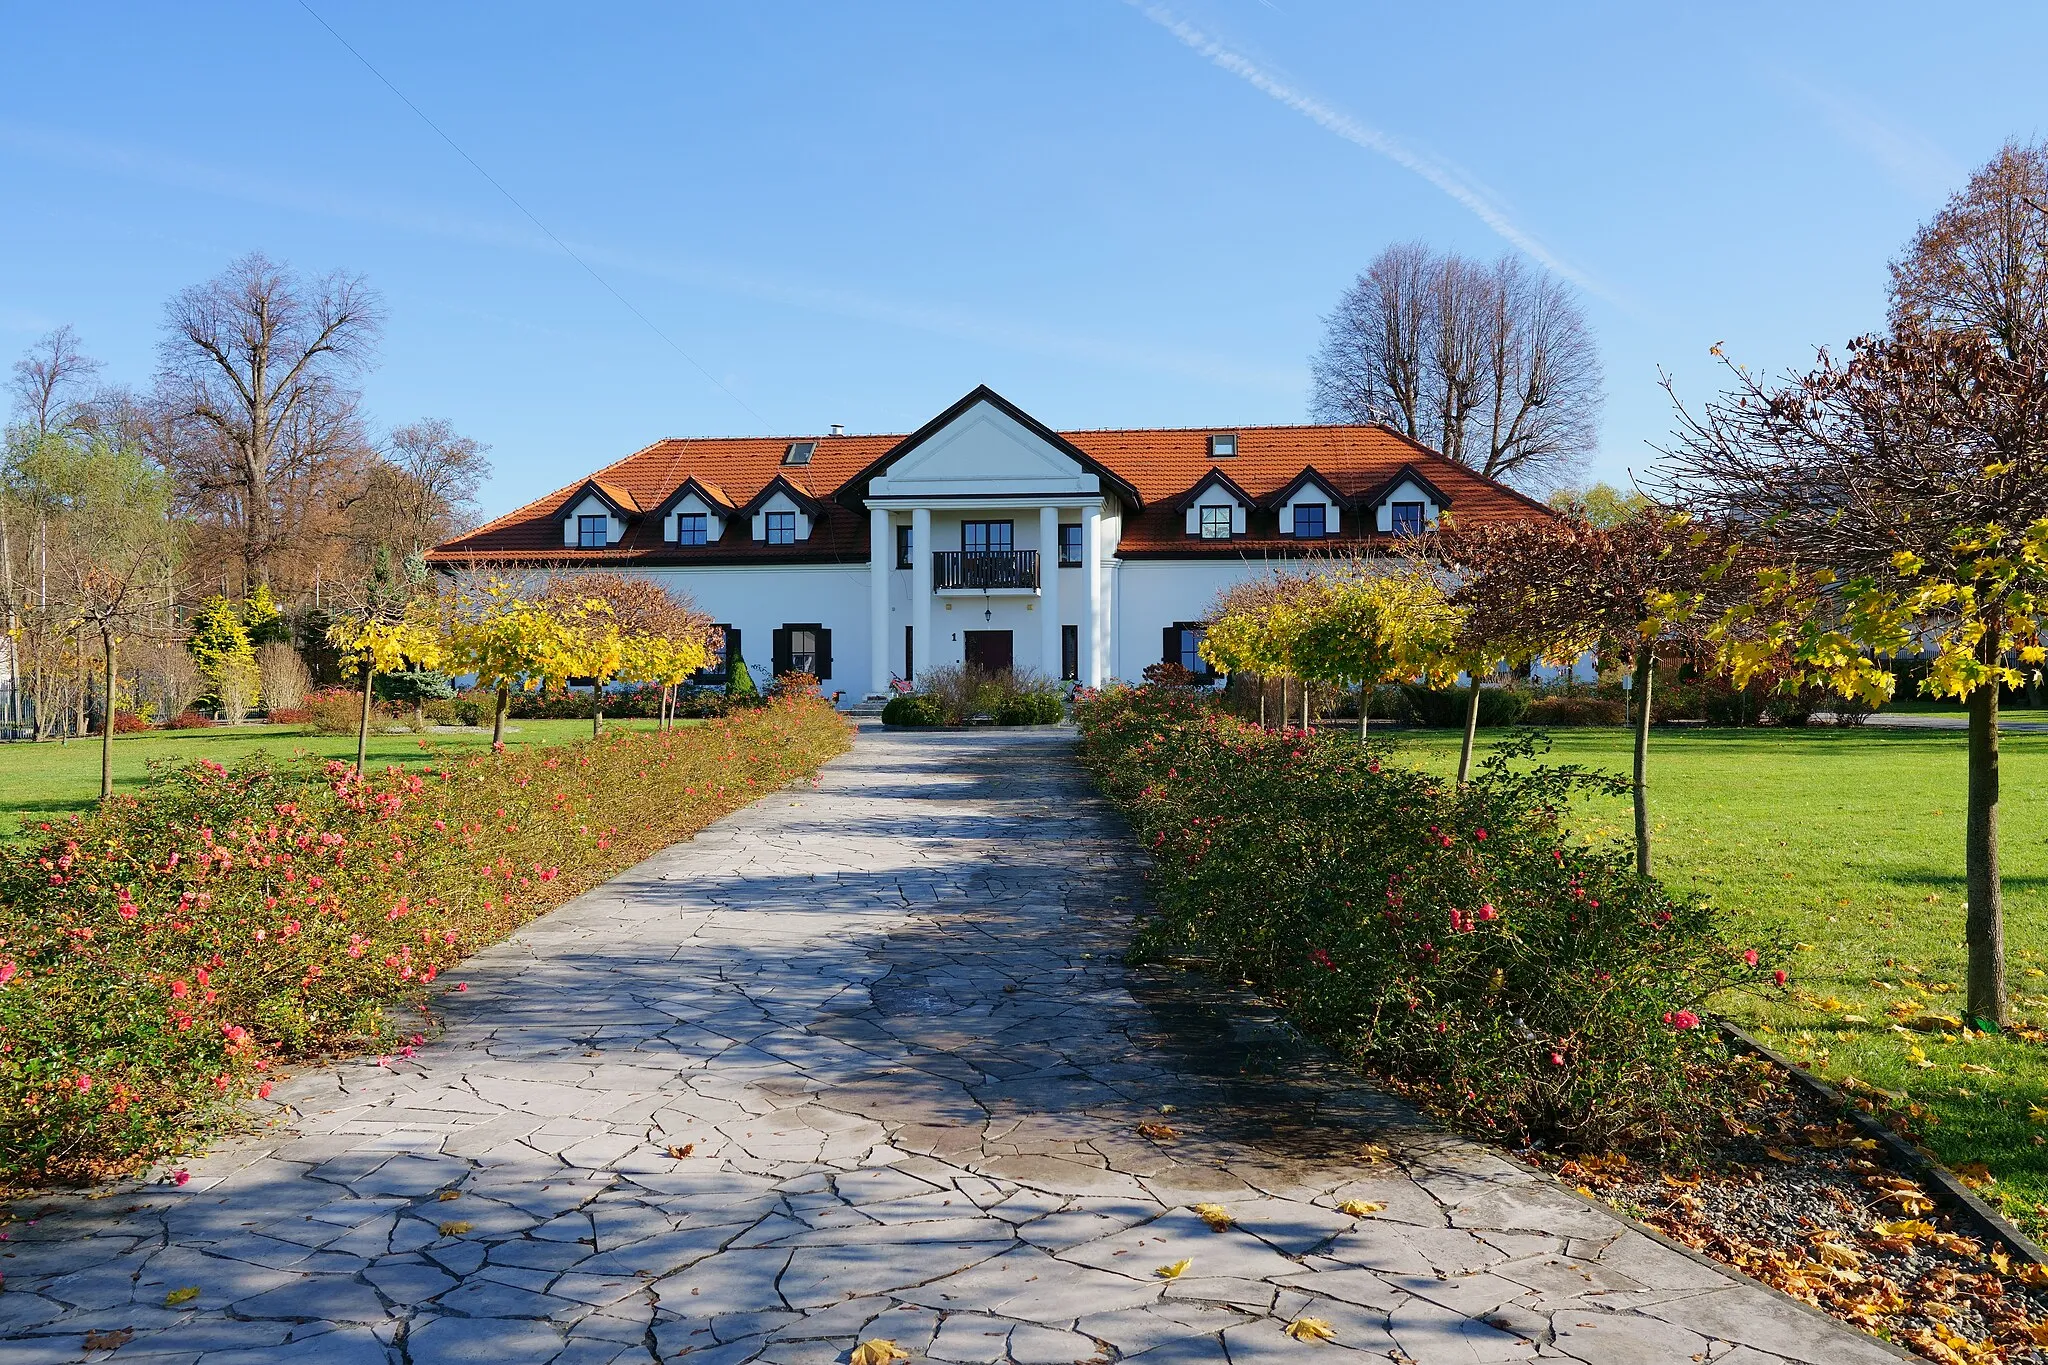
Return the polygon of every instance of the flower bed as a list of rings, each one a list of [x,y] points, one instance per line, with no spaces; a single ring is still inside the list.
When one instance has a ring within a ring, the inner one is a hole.
[[[106,1176],[167,1152],[250,1092],[263,1096],[279,1063],[407,1043],[391,1031],[394,1012],[421,1009],[447,969],[531,919],[763,793],[811,773],[849,744],[846,724],[818,699],[794,696],[703,726],[660,732],[616,730],[578,745],[477,753],[436,770],[357,774],[345,764],[290,763],[257,754],[231,768],[201,760],[22,847],[0,849],[0,1186]]]
[[[1772,985],[1777,945],[1732,943],[1725,917],[1700,898],[1674,896],[1634,871],[1628,851],[1574,841],[1560,823],[1574,793],[1615,780],[1568,768],[1521,769],[1497,756],[1464,791],[1346,738],[1260,731],[1175,688],[1114,691],[1078,705],[1084,758],[1104,792],[1125,811],[1152,857],[1157,916],[1139,935],[1141,955],[1209,959],[1227,976],[1251,980],[1304,1027],[1393,1082],[1421,1090],[1439,1108],[1506,1139],[1586,1146],[1627,1139],[1679,1146],[1716,1101],[1711,1079],[1723,1049],[1712,1029],[1700,1027],[1705,1000],[1728,987]]]

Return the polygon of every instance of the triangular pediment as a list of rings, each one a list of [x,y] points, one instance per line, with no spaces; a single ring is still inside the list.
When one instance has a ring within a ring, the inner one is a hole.
[[[1004,495],[1033,496],[1087,496],[1113,491],[1135,506],[1140,501],[1134,489],[1042,423],[982,385],[894,447],[845,486],[849,494],[877,498],[971,498]]]

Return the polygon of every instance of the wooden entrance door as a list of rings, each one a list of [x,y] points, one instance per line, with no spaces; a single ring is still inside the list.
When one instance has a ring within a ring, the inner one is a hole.
[[[1008,671],[1013,668],[1013,632],[1006,630],[965,631],[965,662],[968,668],[991,674]]]

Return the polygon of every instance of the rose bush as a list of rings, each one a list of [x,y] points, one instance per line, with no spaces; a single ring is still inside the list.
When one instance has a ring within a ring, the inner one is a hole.
[[[762,794],[810,773],[849,744],[846,723],[815,697],[792,696],[720,721],[664,732],[613,730],[590,742],[453,756],[442,767],[357,775],[347,763],[289,762],[257,754],[230,768],[205,760],[162,773],[144,792],[0,850],[0,1186],[109,1175],[173,1149],[196,1128],[250,1094],[265,1095],[278,1066],[309,1058],[409,1045],[394,1019],[423,1009],[450,967],[534,917]]]
[[[1729,988],[1770,985],[1782,945],[1732,942],[1726,916],[1700,897],[1678,897],[1635,871],[1628,848],[1586,845],[1562,824],[1574,795],[1617,780],[1576,768],[1529,766],[1539,740],[1526,734],[1491,759],[1467,788],[1393,762],[1386,748],[1245,724],[1184,689],[1148,688],[1108,692],[1078,704],[1083,757],[1104,793],[1126,813],[1150,855],[1157,912],[1138,935],[1139,958],[1212,960],[1225,978],[1251,980],[1307,1030],[1382,1076],[1417,1089],[1462,1120],[1509,1140],[1588,1145],[1630,1139],[1677,1143],[1715,1104],[1709,1078],[1722,1048],[1714,1029],[1698,1027],[1708,999]]]

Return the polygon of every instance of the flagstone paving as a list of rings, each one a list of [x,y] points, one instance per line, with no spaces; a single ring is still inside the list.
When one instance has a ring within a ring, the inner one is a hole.
[[[889,1338],[912,1356],[951,1362],[1257,1362],[1352,1356],[1419,1362],[1877,1362],[1900,1358],[1881,1344],[1667,1248],[1494,1151],[1446,1136],[1303,1047],[1269,1015],[1185,977],[1126,972],[1120,957],[1142,886],[1137,856],[1086,787],[1061,733],[893,735],[870,729],[816,786],[774,795],[621,876],[465,965],[442,1035],[408,1059],[311,1071],[279,1088],[287,1122],[189,1164],[191,1182],[61,1200],[1,1246],[0,1360],[12,1365],[110,1358],[86,1337],[128,1362],[571,1365],[686,1359],[693,1365],[826,1365],[864,1338]],[[1296,1342],[1282,1329],[1304,1315],[1328,1322],[1333,1343]],[[1216,1233],[1190,1206],[1221,1203],[1236,1223]],[[1357,1199],[1385,1205],[1369,1217],[1338,1210]]]

